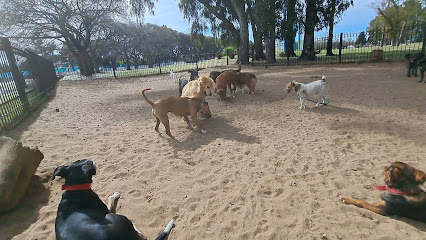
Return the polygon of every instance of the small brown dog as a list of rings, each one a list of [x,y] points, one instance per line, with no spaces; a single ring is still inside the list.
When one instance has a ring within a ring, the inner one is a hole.
[[[240,72],[236,74],[236,78],[235,83],[236,81],[236,86],[241,89],[241,90],[243,94],[243,90],[244,85],[248,87],[249,89],[249,93],[254,94],[255,89],[257,84],[257,79],[255,75],[250,73],[242,73]]]
[[[345,197],[340,198],[346,204],[351,204],[361,208],[364,208],[378,214],[386,216],[398,215],[399,216],[408,218],[423,222],[426,222],[426,193],[418,186],[426,182],[426,175],[425,173],[414,168],[403,162],[395,162],[383,170],[385,186],[376,186],[377,189],[383,191],[388,191],[381,195],[382,201],[377,205],[373,205],[364,201]]]
[[[206,96],[212,96],[212,94],[214,90],[214,85],[215,85],[213,80],[206,76],[202,75],[201,77],[193,81],[189,81],[183,88],[182,93],[182,97],[195,98],[200,100],[204,100]]]
[[[216,80],[216,83],[217,93],[219,96],[219,100],[222,101],[226,99],[226,96],[227,88],[229,88],[231,93],[231,96],[234,96],[236,83],[237,73],[230,71],[225,71],[219,75]]]
[[[230,70],[216,71],[212,71],[209,76],[216,84],[216,80],[218,76],[222,73],[226,71],[231,71],[235,73],[240,72],[241,70],[241,65],[238,65],[238,69],[236,70]]]
[[[161,134],[158,128],[161,121],[166,129],[166,134],[171,138],[175,139],[175,137],[171,135],[168,116],[168,112],[172,112],[174,115],[178,116],[183,117],[185,121],[188,125],[188,128],[193,129],[187,115],[191,115],[192,120],[196,127],[203,133],[207,133],[201,126],[198,120],[197,116],[197,112],[199,111],[210,114],[210,110],[208,110],[208,104],[201,100],[193,98],[170,96],[157,100],[155,103],[149,100],[145,95],[145,91],[152,89],[142,89],[142,95],[145,100],[148,104],[152,106],[152,112],[157,121],[156,124],[155,131]]]

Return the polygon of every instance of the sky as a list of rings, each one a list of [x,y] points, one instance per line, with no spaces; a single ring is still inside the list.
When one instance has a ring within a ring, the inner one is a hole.
[[[190,33],[190,24],[187,19],[184,18],[178,7],[179,0],[158,0],[155,4],[154,15],[145,14],[145,18],[144,23],[150,23],[162,26],[165,25],[170,28],[185,33]],[[366,30],[370,21],[377,15],[374,9],[370,7],[371,3],[378,1],[376,0],[354,0],[354,5],[349,8],[344,14],[341,21],[335,25],[334,33],[341,33],[358,32]],[[326,33],[323,31],[318,33],[319,34]]]

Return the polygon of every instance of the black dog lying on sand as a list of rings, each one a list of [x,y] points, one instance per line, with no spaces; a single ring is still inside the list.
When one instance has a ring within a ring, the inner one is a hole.
[[[66,179],[62,189],[65,190],[58,208],[55,225],[56,239],[59,240],[118,240],[122,239],[131,240],[135,240],[146,239],[136,228],[130,220],[126,217],[121,215],[115,214],[118,200],[121,195],[117,192],[110,196],[106,205],[100,200],[98,196],[91,188],[92,176],[96,174],[96,170],[95,163],[90,160],[79,160],[67,166],[60,166],[55,169],[52,180],[58,175]],[[165,239],[169,233],[173,225],[173,220],[171,220],[164,231],[155,240]]]
[[[423,53],[409,53],[405,55],[407,70],[407,77],[409,77],[412,75],[414,75],[414,77],[417,77],[417,73],[418,67],[420,70],[421,78],[418,82],[422,82],[424,78],[424,72],[426,68],[426,61],[425,54]]]

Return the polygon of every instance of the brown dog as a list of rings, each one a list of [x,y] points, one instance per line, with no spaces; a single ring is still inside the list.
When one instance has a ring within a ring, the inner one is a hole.
[[[214,90],[214,81],[208,77],[203,75],[201,77],[193,81],[189,81],[183,88],[181,97],[194,98],[201,100],[204,100],[206,96],[212,96],[212,94]]]
[[[242,73],[240,72],[236,74],[236,78],[235,83],[236,81],[236,86],[241,89],[242,93],[243,92],[242,87],[243,89],[244,85],[248,87],[249,89],[249,93],[254,94],[255,89],[257,84],[257,79],[255,75],[250,73]]]
[[[382,201],[377,205],[373,205],[364,201],[345,197],[340,198],[346,204],[351,204],[361,208],[364,208],[381,215],[388,216],[397,215],[403,217],[409,218],[426,223],[426,193],[418,186],[426,182],[426,175],[425,173],[414,168],[403,162],[395,162],[383,170],[385,186],[376,186],[377,190],[387,191],[381,195]]]
[[[172,112],[174,115],[178,116],[183,117],[189,128],[193,129],[187,115],[191,115],[192,120],[195,125],[202,133],[206,133],[206,131],[202,129],[197,117],[197,113],[201,108],[203,112],[206,112],[205,107],[208,106],[206,103],[201,100],[193,98],[181,97],[173,96],[169,96],[158,100],[154,103],[146,97],[144,92],[151,89],[142,89],[142,95],[145,100],[148,104],[152,106],[152,112],[157,121],[156,124],[155,131],[160,134],[162,133],[158,130],[160,122],[163,123],[166,130],[166,134],[171,138],[175,139],[175,137],[171,135],[168,116],[168,112]],[[209,109],[207,113],[210,113]]]
[[[216,84],[216,80],[218,76],[222,73],[226,71],[231,71],[235,73],[240,72],[241,70],[241,65],[238,65],[238,69],[236,70],[230,70],[216,71],[212,71],[209,76]]]
[[[219,96],[219,100],[222,101],[226,99],[226,96],[227,88],[229,88],[231,93],[231,96],[234,96],[236,83],[237,73],[230,71],[225,71],[219,75],[216,80],[216,83],[217,93]]]

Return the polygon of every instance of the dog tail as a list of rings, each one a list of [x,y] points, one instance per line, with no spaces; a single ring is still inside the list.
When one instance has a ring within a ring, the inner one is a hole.
[[[173,218],[168,224],[164,230],[155,240],[160,240],[165,239],[168,234],[170,233],[171,229],[172,228],[174,223]]]
[[[322,81],[325,82],[326,78],[327,77],[323,75],[322,77]]]
[[[151,101],[146,97],[144,92],[152,89],[148,88],[147,89],[143,89],[142,91],[142,95],[146,102],[153,107],[154,107],[154,103]]]

